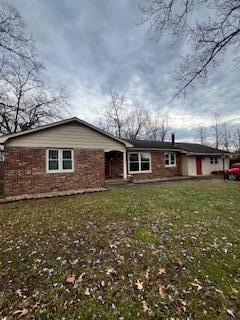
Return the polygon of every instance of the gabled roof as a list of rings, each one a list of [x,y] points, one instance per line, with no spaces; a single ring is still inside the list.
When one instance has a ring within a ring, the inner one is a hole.
[[[214,148],[195,143],[176,143],[172,144],[171,142],[166,142],[147,140],[135,140],[125,139],[126,141],[130,143],[135,147],[132,148],[141,149],[152,149],[169,150],[173,150],[178,151],[183,153],[198,154],[220,155],[224,153],[228,153],[228,152]]]
[[[76,117],[75,117],[63,120],[49,124],[37,127],[37,128],[30,129],[16,133],[11,134],[0,137],[0,144],[4,144],[5,143],[10,139],[19,137],[25,135],[31,134],[40,131],[44,130],[58,126],[71,123],[73,122],[81,124],[90,128],[98,132],[103,135],[107,136],[110,138],[123,144],[127,147],[131,147],[132,145],[126,141],[117,138],[111,134],[104,131]]]

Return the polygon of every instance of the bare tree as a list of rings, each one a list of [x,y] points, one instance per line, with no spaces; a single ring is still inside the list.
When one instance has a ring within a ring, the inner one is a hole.
[[[36,52],[34,47],[34,43],[31,37],[28,33],[24,23],[18,11],[14,7],[10,5],[4,0],[0,0],[0,55],[1,65],[5,64],[6,62],[11,61],[17,57],[29,64],[36,64]]]
[[[127,123],[127,119],[126,115],[128,110],[127,109],[127,102],[128,102],[125,94],[121,94],[114,92],[110,89],[110,104],[104,107],[99,122],[100,127],[109,132],[113,133],[116,137],[120,138],[124,137],[123,136],[124,129]]]
[[[221,130],[220,135],[221,133],[221,143],[223,147],[226,151],[230,151],[231,146],[232,142],[232,131],[228,125],[225,122],[221,124]]]
[[[127,98],[125,94],[114,93],[110,90],[110,104],[105,106],[99,120],[99,126],[104,130],[113,134],[119,138],[136,139],[148,139],[164,141],[166,136],[170,129],[169,124],[169,118],[167,114],[157,115],[152,114],[148,111],[143,106],[137,105],[132,104]]]
[[[148,113],[143,107],[137,106],[130,106],[131,111],[126,115],[127,119],[126,120],[126,128],[124,133],[124,137],[127,138],[134,140],[135,139],[144,137],[144,133],[149,117]]]
[[[181,93],[185,93],[186,89],[195,86],[198,81],[203,82],[207,80],[209,74],[218,64],[224,56],[227,50],[234,46],[238,45],[240,38],[240,2],[237,0],[221,0],[217,1],[203,0],[151,0],[146,2],[146,5],[140,6],[142,17],[140,23],[148,23],[157,41],[162,35],[169,34],[176,38],[181,36],[181,40],[187,39],[191,39],[192,53],[185,56],[180,64],[177,80],[177,91],[175,96]],[[195,19],[195,16],[201,14],[201,19]]]
[[[215,112],[214,114],[213,112],[213,123],[212,127],[214,136],[215,144],[215,148],[219,148],[220,144],[221,134],[221,127],[220,118],[219,114]]]
[[[235,150],[235,151],[240,153],[240,125],[237,125],[232,128],[232,144]]]
[[[51,86],[44,80],[43,71],[43,66],[39,61],[31,38],[27,36],[27,32],[21,17],[15,8],[0,0],[0,61],[1,65],[0,72],[0,134],[7,134],[13,133],[40,125],[61,117],[66,114],[66,108],[68,105],[66,101],[66,94],[61,90],[51,89]]]
[[[15,62],[8,66],[7,72],[4,72],[0,81],[0,132],[3,134],[9,134],[28,129],[60,118],[65,114],[67,104],[66,100],[66,96],[63,92],[51,90],[49,84],[45,83],[40,77],[41,71],[41,66],[31,65],[27,64],[19,58]]]
[[[198,138],[200,142],[202,145],[206,145],[207,143],[207,131],[208,133],[207,127],[201,126],[200,125],[197,129]]]
[[[169,119],[169,117],[167,113],[163,113],[165,114],[157,115],[153,114],[149,116],[148,121],[146,125],[146,138],[151,140],[160,141],[165,141],[167,135],[170,130]]]

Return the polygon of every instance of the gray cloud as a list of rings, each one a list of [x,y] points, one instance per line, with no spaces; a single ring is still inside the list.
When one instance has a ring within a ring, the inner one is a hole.
[[[233,50],[215,74],[211,78],[206,86],[200,87],[193,93],[182,100],[167,104],[174,92],[175,86],[173,78],[175,66],[183,49],[181,42],[173,43],[171,39],[163,38],[158,42],[150,41],[145,27],[134,24],[138,19],[139,12],[137,6],[137,1],[125,0],[107,0],[103,1],[95,0],[88,1],[82,0],[40,0],[9,0],[20,12],[27,24],[35,39],[42,59],[47,68],[47,73],[53,83],[65,84],[72,95],[73,113],[91,122],[95,121],[97,111],[106,101],[110,89],[126,92],[131,100],[145,105],[157,112],[169,111],[172,119],[172,126],[176,126],[179,137],[193,139],[194,128],[201,123],[210,122],[212,111],[218,111],[223,117],[239,119],[239,105],[240,101],[239,90],[239,72],[234,72],[232,61],[236,54]]]

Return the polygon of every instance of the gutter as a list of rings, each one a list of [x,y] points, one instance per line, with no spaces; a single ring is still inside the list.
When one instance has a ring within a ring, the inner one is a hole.
[[[158,151],[173,152],[177,152],[186,154],[187,152],[181,149],[177,149],[163,148],[165,149],[159,148],[143,148],[131,147],[127,147],[127,151],[138,151],[136,150],[145,151]]]

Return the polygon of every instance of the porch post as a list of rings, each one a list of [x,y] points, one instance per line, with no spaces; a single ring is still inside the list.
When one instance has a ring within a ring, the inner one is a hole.
[[[127,179],[127,165],[126,154],[126,150],[124,150],[123,153],[123,179]]]

